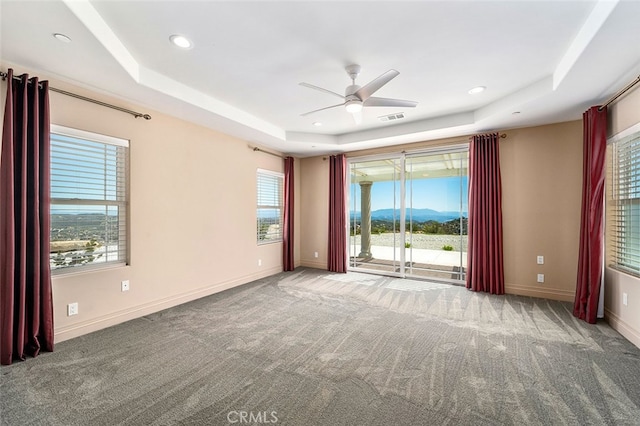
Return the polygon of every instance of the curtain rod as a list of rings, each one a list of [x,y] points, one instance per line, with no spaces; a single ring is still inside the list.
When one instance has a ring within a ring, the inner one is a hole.
[[[249,149],[250,148],[255,152],[261,152],[274,156],[284,159],[286,159],[286,157],[281,155],[264,150],[257,147],[253,147],[249,145]]]
[[[640,74],[635,80],[630,83],[625,87],[608,100],[601,106],[597,110],[601,111],[606,107],[612,103],[639,82],[640,82]]]
[[[136,118],[142,117],[146,120],[150,120],[152,118],[149,114],[145,114],[120,107],[97,100],[73,93],[60,89],[49,87],[49,90],[71,97],[86,101],[133,115]],[[0,76],[4,81],[8,77],[8,73],[0,70]],[[13,75],[14,80],[21,81],[20,77]]]

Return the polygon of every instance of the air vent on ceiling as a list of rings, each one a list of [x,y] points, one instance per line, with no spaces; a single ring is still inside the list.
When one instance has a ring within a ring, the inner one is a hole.
[[[378,118],[381,122],[385,122],[397,120],[405,118],[404,113],[394,113],[396,114],[392,114],[378,117]]]

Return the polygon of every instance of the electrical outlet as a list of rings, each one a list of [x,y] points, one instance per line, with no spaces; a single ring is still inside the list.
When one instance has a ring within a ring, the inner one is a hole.
[[[537,282],[540,283],[544,283],[545,279],[544,274],[537,274]]]
[[[316,252],[318,251],[314,252],[314,258],[318,258],[318,252]]]
[[[544,264],[544,256],[540,255],[538,255],[537,258],[537,264],[540,265]]]
[[[125,280],[121,282],[121,291],[124,292],[129,291],[130,285],[129,280]]]
[[[68,316],[70,316],[77,315],[78,313],[78,304],[79,303],[76,302],[68,304]]]
[[[258,259],[258,266],[261,266],[262,264],[262,263],[261,259]]]
[[[628,295],[627,293],[623,293],[622,296],[622,301],[624,306],[627,306],[628,304]]]

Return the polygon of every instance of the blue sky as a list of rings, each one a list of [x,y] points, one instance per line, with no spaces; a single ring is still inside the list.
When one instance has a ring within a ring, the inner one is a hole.
[[[462,178],[458,177],[419,179],[407,184],[406,200],[407,208],[427,208],[439,211],[458,211],[460,207],[461,188],[462,184],[463,211],[467,212],[468,186],[468,178],[464,175]],[[375,182],[372,186],[372,194],[371,207],[372,211],[394,207],[394,182],[389,181],[385,182]],[[356,190],[355,207],[356,211],[360,211],[360,186],[351,184],[351,190]],[[397,182],[395,192],[396,208],[400,208],[400,188]],[[350,208],[354,209],[354,198],[350,199]],[[410,198],[410,188],[414,197]]]

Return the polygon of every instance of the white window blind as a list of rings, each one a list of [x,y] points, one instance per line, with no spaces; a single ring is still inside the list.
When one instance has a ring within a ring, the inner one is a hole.
[[[608,259],[611,266],[633,275],[640,277],[640,128],[638,131],[626,136],[614,138],[607,148],[607,177],[609,181],[607,188],[608,193],[607,202],[607,230],[608,234],[607,243]]]
[[[259,169],[257,172],[257,240],[258,244],[282,241],[283,187],[284,175],[280,173]]]
[[[127,263],[128,183],[128,141],[83,131],[52,125],[51,136],[51,249],[50,261],[52,270],[67,270],[82,267],[96,267]]]

